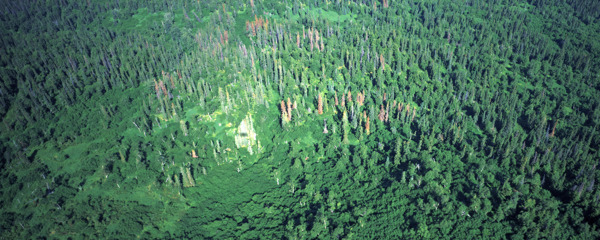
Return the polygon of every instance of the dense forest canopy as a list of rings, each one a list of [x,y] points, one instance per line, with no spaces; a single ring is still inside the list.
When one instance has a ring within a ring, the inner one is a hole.
[[[0,6],[0,88],[1,212],[0,237],[10,239],[55,238],[345,239],[506,238],[527,239],[600,238],[600,190],[596,183],[600,152],[600,2],[592,0],[468,1],[333,0],[329,1],[285,0],[110,1],[26,0],[4,1]]]

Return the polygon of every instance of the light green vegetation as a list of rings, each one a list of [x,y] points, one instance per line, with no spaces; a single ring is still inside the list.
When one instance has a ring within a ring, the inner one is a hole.
[[[599,239],[600,209],[599,169],[600,121],[600,3],[588,0],[550,1],[275,1],[149,1],[5,1],[1,7],[0,90],[0,175],[0,237],[10,239],[58,238],[65,239],[462,239]]]

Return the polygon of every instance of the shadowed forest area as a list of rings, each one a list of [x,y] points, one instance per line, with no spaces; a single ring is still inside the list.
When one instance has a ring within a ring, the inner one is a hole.
[[[600,239],[600,207],[600,152],[600,2],[593,0],[421,0],[243,0],[221,1],[37,0],[5,1],[0,6],[0,170],[0,239],[20,239],[370,239]]]

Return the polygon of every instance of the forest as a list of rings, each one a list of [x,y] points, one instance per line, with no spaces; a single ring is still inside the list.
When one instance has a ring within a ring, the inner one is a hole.
[[[600,26],[600,1],[590,0],[223,0],[85,0],[3,0],[0,9],[0,239],[577,239],[600,239]]]

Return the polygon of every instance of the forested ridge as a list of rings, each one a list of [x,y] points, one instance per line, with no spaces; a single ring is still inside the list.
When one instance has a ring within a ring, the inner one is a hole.
[[[600,190],[597,185],[600,137],[600,2],[591,0],[487,1],[454,1],[344,0],[318,1],[282,0],[113,1],[25,0],[0,3],[0,88],[1,212],[0,237],[10,239],[67,238],[332,239],[463,239],[467,238],[532,239],[600,239]]]

